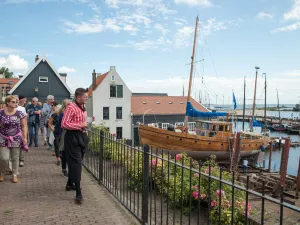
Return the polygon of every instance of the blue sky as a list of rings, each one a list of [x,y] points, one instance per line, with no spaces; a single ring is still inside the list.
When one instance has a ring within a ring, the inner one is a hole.
[[[196,60],[204,59],[203,62],[196,63],[192,95],[198,97],[200,92],[203,101],[210,99],[211,103],[223,103],[230,103],[233,89],[238,100],[242,99],[244,77],[247,76],[247,98],[250,104],[253,97],[255,66],[260,66],[258,84],[257,99],[263,99],[263,80],[262,73],[267,73],[268,83],[268,103],[276,103],[276,89],[278,89],[281,102],[294,104],[300,100],[300,0],[257,0],[249,1],[227,0],[80,0],[2,0],[0,4],[1,11],[0,18],[1,23],[0,42],[0,66],[7,66],[17,73],[23,73],[33,65],[35,54],[46,55],[52,63],[59,71],[68,72],[68,83],[71,88],[90,85],[93,68],[99,73],[107,72],[110,66],[115,66],[120,75],[133,92],[167,92],[171,95],[181,95],[183,87],[187,90],[190,56],[191,56],[195,18],[198,14],[200,22],[199,27]],[[204,85],[201,81],[204,76]]]

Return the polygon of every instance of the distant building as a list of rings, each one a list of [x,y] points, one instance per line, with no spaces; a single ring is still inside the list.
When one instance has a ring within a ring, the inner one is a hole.
[[[46,57],[41,57],[41,58],[37,55],[35,59],[35,63],[33,67],[23,76],[21,78],[13,88],[8,92],[11,94],[19,95],[21,94],[26,96],[30,101],[33,97],[37,97],[41,101],[46,101],[47,95],[54,95],[56,101],[60,102],[65,99],[72,97],[72,93],[71,89],[67,85],[66,81],[67,73],[59,74],[54,67]]]
[[[89,100],[87,105],[87,109],[90,116],[93,115],[96,117],[95,120],[96,125],[102,125],[108,128],[110,132],[116,134],[117,138],[121,139],[122,138],[131,139],[132,128],[131,115],[131,92],[119,75],[116,70],[115,66],[111,66],[109,71],[103,74],[98,74],[94,71],[92,75],[93,82],[89,89]]]
[[[184,125],[184,122],[186,111],[187,96],[162,96],[148,95],[146,96],[132,96],[131,103],[132,122],[135,126],[139,122],[144,124],[157,123],[159,128],[167,129],[169,124],[178,125]],[[194,108],[202,112],[209,112],[209,110],[203,106],[203,105],[191,98],[191,102]],[[189,130],[194,130],[196,118],[189,118]]]
[[[0,74],[0,102],[4,102],[7,95],[9,95],[9,91],[14,87],[19,80],[18,78],[4,78],[4,75],[2,74]]]

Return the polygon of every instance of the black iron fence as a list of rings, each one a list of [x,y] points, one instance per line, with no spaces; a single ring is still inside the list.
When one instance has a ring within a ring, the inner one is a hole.
[[[296,224],[300,218],[300,208],[285,202],[282,186],[279,193],[280,199],[273,198],[265,193],[265,183],[260,183],[261,193],[249,189],[249,175],[245,185],[236,181],[236,174],[228,172],[218,166],[213,157],[205,162],[196,161],[183,154],[176,155],[171,152],[149,148],[147,145],[143,147],[138,146],[134,147],[129,145],[125,140],[117,140],[114,135],[95,129],[89,130],[90,145],[84,159],[84,165],[105,188],[112,194],[143,224],[270,224]]]

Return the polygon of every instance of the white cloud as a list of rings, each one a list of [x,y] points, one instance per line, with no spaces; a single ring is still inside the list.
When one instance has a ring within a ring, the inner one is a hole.
[[[187,26],[180,28],[175,35],[175,46],[177,47],[181,47],[190,45],[190,39],[192,35],[194,32],[194,27],[190,26]]]
[[[58,71],[60,73],[72,73],[76,72],[76,69],[67,67],[65,66],[63,66],[59,68]]]
[[[211,18],[204,22],[200,21],[199,22],[199,28],[198,30],[199,36],[198,40],[200,43],[203,38],[204,40],[204,36],[207,36],[212,34],[217,31],[224,30],[228,29],[231,26],[237,25],[238,23],[242,22],[241,20],[233,21],[226,20],[222,21],[217,21],[216,18]],[[175,46],[178,47],[182,47],[191,45],[192,41],[192,37],[194,33],[194,27],[190,26],[185,26],[178,29],[176,34],[175,35]]]
[[[288,12],[284,14],[284,19],[287,20],[299,20],[300,18],[300,0],[294,0],[294,4],[291,10]]]
[[[158,24],[155,24],[154,28],[161,32],[164,36],[165,35],[167,34],[169,30],[165,28],[160,24],[156,23]]]
[[[0,57],[0,67],[5,67],[9,68],[12,72],[26,72],[24,71],[28,70],[28,62],[24,59],[19,57],[21,56],[13,54],[12,54],[7,57],[8,58],[2,57]]]
[[[129,47],[129,45],[125,44],[104,44],[104,46],[114,48],[124,48]]]
[[[81,12],[74,14],[77,16],[81,16],[85,15]]]
[[[263,20],[268,19],[272,19],[274,16],[275,15],[263,12],[259,12],[256,16],[257,19]]]
[[[188,23],[185,19],[179,18],[175,18],[174,20],[174,24],[178,26],[182,26]]]
[[[22,51],[22,50],[11,48],[7,48],[3,47],[2,49],[0,46],[0,55],[5,55],[12,54],[21,53]]]
[[[272,30],[273,33],[281,32],[292,31],[299,30],[300,28],[300,22],[296,22],[296,23],[286,26],[282,27]]]
[[[185,4],[193,6],[197,5],[205,7],[211,7],[213,5],[211,1],[212,0],[175,0],[175,3],[178,4]]]
[[[149,10],[150,9],[154,11],[159,12],[163,14],[175,14],[176,12],[176,10],[169,9],[163,2],[163,0],[119,0],[105,0],[105,2],[109,7],[114,8],[116,9],[121,8],[128,6],[139,7],[137,8],[147,9],[148,13],[150,13]]]
[[[86,22],[76,23],[66,20],[65,19],[64,24],[65,28],[64,31],[68,33],[75,33],[84,34],[97,33],[102,32],[104,29],[104,27],[98,19],[93,19]]]

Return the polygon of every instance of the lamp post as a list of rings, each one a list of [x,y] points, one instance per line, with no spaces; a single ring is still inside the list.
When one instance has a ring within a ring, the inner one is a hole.
[[[252,112],[252,116],[251,127],[250,125],[251,130],[249,131],[253,132],[253,124],[255,111],[256,97],[256,92],[257,80],[258,70],[261,69],[257,66],[255,67],[256,71],[255,83],[254,92],[253,107]]]
[[[153,109],[149,109],[145,111],[143,115],[143,125],[144,123],[144,117],[147,112]]]
[[[261,74],[265,76],[265,89],[264,87],[265,91],[265,98],[264,113],[264,123],[265,127],[264,125],[264,132],[266,129],[266,120],[267,122],[266,115],[267,117],[266,112],[266,107],[267,107],[266,103],[267,89],[266,74],[266,73]]]

